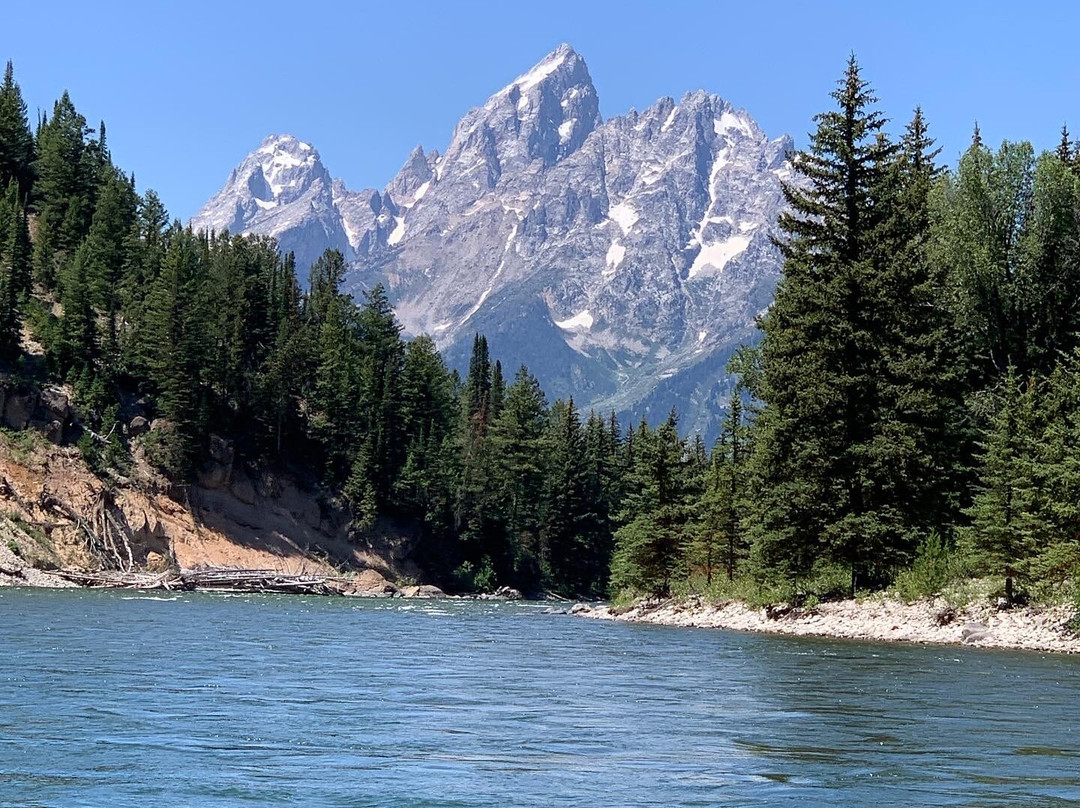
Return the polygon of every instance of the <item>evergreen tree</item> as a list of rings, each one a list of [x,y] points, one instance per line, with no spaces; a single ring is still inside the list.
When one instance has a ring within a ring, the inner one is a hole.
[[[448,563],[450,553],[446,540],[453,532],[453,490],[456,456],[451,447],[453,430],[456,419],[456,396],[451,377],[432,339],[422,335],[410,342],[406,347],[401,379],[401,428],[407,442],[406,459],[395,485],[398,504],[421,519],[426,527],[425,536],[426,557],[433,562]]]
[[[712,585],[717,569],[723,569],[728,581],[732,581],[739,566],[747,557],[748,545],[743,529],[747,508],[747,459],[750,451],[748,429],[744,422],[742,396],[737,390],[731,397],[719,440],[712,453],[704,492],[700,496],[696,508],[699,521],[691,550],[693,567],[704,571],[706,585]]]
[[[30,195],[33,183],[34,144],[27,117],[27,109],[18,84],[14,80],[13,65],[10,59],[6,65],[3,82],[0,86],[0,188],[6,188],[13,179],[17,184],[20,198],[25,201]]]
[[[882,562],[886,545],[895,538],[897,515],[877,507],[875,496],[880,469],[875,457],[874,413],[879,406],[880,328],[875,316],[881,309],[876,282],[881,257],[880,236],[888,211],[881,203],[895,149],[879,136],[886,119],[872,108],[875,100],[853,57],[833,96],[839,108],[816,116],[818,126],[808,152],[798,153],[791,163],[805,183],[784,187],[791,210],[779,219],[787,240],[780,245],[786,262],[774,303],[762,321],[762,398],[757,473],[764,487],[756,521],[756,551],[763,563],[797,581],[824,554],[838,559],[850,567],[853,587],[858,573]]]
[[[685,443],[678,435],[677,421],[673,415],[654,432],[643,422],[633,435],[634,465],[630,475],[629,488],[620,517],[621,525],[615,534],[615,546],[611,568],[611,586],[613,590],[662,595],[670,595],[672,584],[684,574],[685,547],[687,539],[688,510],[691,504],[686,495],[684,482]]]
[[[507,539],[512,560],[512,573],[515,585],[527,591],[538,591],[541,585],[541,549],[539,505],[542,501],[547,463],[545,436],[548,415],[546,399],[538,382],[524,365],[519,368],[512,383],[506,390],[505,403],[492,427],[492,444],[496,467],[494,484],[498,486],[498,495],[503,504]]]
[[[492,423],[498,419],[504,405],[506,396],[506,385],[501,364],[497,359],[493,367],[489,410],[489,418]]]
[[[541,547],[541,566],[546,584],[551,589],[568,595],[588,591],[592,582],[583,579],[582,573],[587,569],[586,559],[591,554],[589,528],[594,504],[586,501],[586,469],[584,463],[584,438],[579,414],[572,398],[567,401],[559,401],[553,406],[546,444],[548,467],[544,489],[540,531]]]
[[[400,337],[400,331],[385,291],[381,285],[376,285],[366,296],[365,304],[359,312],[358,325],[363,354],[359,368],[360,402],[362,418],[361,429],[366,436],[365,457],[365,471],[377,503],[381,505],[389,501],[395,477],[404,459],[404,447],[400,434],[400,379],[404,357],[404,347]]]
[[[971,526],[963,531],[963,538],[970,553],[987,573],[1004,577],[1006,598],[1011,602],[1014,596],[1014,579],[1026,576],[1028,561],[1042,541],[1045,526],[1040,518],[1039,492],[1034,473],[1038,454],[1039,429],[1038,422],[1038,384],[1033,380],[1023,382],[1013,369],[1009,369],[1005,377],[990,431],[983,446],[982,465],[978,495],[969,511]]]
[[[122,302],[122,277],[129,264],[128,252],[131,232],[136,220],[136,197],[129,184],[121,178],[115,175],[106,179],[102,184],[86,241],[86,274],[93,301],[105,316],[105,335],[106,353],[114,358],[119,350],[118,320]]]
[[[39,216],[39,225],[48,233],[50,249],[71,255],[86,235],[90,225],[95,202],[95,190],[98,177],[97,159],[89,154],[86,137],[89,132],[85,118],[77,112],[66,91],[54,106],[52,117],[44,121],[39,129],[36,146],[34,203]]]
[[[88,277],[89,249],[84,245],[76,254],[62,281],[61,296],[63,315],[60,326],[60,337],[56,353],[56,363],[60,372],[72,381],[82,380],[84,393],[88,382],[94,377],[97,370],[96,364],[99,353],[99,343]]]
[[[0,200],[0,357],[11,360],[18,356],[20,341],[20,310],[29,290],[29,283],[31,248],[26,212],[21,203],[17,181],[13,178],[9,181],[6,197]]]
[[[157,409],[163,420],[154,434],[150,449],[151,458],[160,466],[179,479],[186,479],[193,473],[203,435],[200,422],[203,405],[199,368],[205,359],[196,298],[199,263],[199,250],[195,238],[177,225],[170,230],[160,273],[147,296],[147,308],[143,331],[139,336],[140,348],[149,371]]]

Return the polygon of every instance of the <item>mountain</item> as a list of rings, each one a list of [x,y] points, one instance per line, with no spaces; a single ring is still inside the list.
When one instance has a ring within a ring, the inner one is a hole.
[[[749,115],[718,96],[699,91],[604,121],[586,62],[565,44],[460,120],[443,155],[417,147],[385,189],[352,192],[330,177],[314,148],[289,136],[272,136],[247,158],[192,222],[193,226],[272,235],[305,266],[328,246],[340,248],[351,262],[347,285],[354,294],[383,282],[407,333],[432,333],[451,365],[464,366],[475,331],[485,332],[510,374],[524,361],[554,398],[572,395],[580,405],[616,410],[627,420],[662,418],[675,405],[685,429],[712,433],[730,387],[724,367],[733,349],[754,337],[754,319],[769,303],[782,260],[773,242],[791,138],[769,138]]]

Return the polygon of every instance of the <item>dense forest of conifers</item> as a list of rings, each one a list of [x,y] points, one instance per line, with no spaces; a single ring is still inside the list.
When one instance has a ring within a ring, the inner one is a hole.
[[[194,232],[169,218],[161,201],[113,164],[103,124],[92,130],[65,94],[33,128],[9,63],[0,94],[0,352],[11,376],[29,378],[35,372],[24,350],[27,335],[45,348],[48,376],[71,383],[85,430],[79,445],[92,468],[124,472],[133,447],[117,422],[135,398],[151,407],[156,428],[139,439],[150,461],[178,484],[198,479],[213,436],[231,441],[247,464],[284,468],[350,505],[358,536],[382,516],[420,530],[419,559],[433,580],[462,591],[503,586],[585,595],[722,590],[820,598],[904,582],[926,595],[955,575],[993,575],[1012,597],[1072,580],[1080,565],[1080,152],[1064,130],[1058,151],[1036,154],[1029,143],[984,144],[978,130],[954,171],[942,166],[920,110],[896,139],[853,58],[803,152],[794,153],[779,243],[786,260],[774,303],[760,321],[761,341],[738,351],[731,368],[740,380],[715,447],[680,434],[677,416],[623,428],[612,414],[582,413],[572,400],[549,402],[528,368],[504,369],[478,334],[466,377],[447,368],[429,337],[403,340],[386,292],[375,287],[358,302],[340,291],[347,267],[341,254],[329,250],[307,273],[269,239]]]

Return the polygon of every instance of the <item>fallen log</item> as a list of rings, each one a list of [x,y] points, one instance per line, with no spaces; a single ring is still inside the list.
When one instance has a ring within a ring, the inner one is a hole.
[[[126,572],[111,570],[90,571],[78,570],[62,570],[55,574],[88,588],[122,588],[143,590],[194,591],[258,594],[294,594],[328,596],[342,595],[348,580],[342,577],[305,574],[287,574],[272,570],[256,570],[221,568],[173,571],[161,573]]]

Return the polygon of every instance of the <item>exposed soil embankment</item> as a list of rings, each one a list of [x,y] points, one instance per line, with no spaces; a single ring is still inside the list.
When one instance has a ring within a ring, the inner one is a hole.
[[[976,604],[954,609],[942,601],[923,601],[909,604],[883,597],[821,604],[809,610],[753,609],[740,602],[708,603],[702,599],[641,601],[629,607],[595,606],[575,610],[575,614],[590,618],[671,626],[713,628],[742,631],[928,644],[954,644],[1071,653],[1080,653],[1080,636],[1068,626],[1075,611],[1068,606],[1028,607],[999,610],[987,604]]]
[[[348,510],[305,489],[292,480],[268,471],[252,473],[223,452],[204,470],[197,485],[180,487],[169,485],[138,459],[128,478],[100,477],[90,471],[76,447],[52,444],[39,430],[0,433],[0,585],[63,585],[71,582],[49,571],[76,570],[116,573],[185,571],[214,568],[272,571],[283,575],[341,577],[344,570],[365,590],[384,592],[388,583],[420,574],[408,557],[415,537],[388,521],[361,535],[350,529]]]

